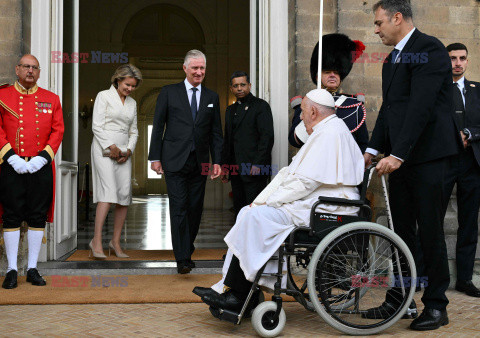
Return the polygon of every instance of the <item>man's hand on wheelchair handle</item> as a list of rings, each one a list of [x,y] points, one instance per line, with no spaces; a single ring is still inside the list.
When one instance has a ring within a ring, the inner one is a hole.
[[[363,156],[364,156],[365,166],[365,168],[367,168],[372,164],[372,160],[375,156],[373,154],[366,152],[365,152]]]
[[[386,157],[379,161],[379,162],[376,167],[377,173],[379,177],[385,174],[389,174],[396,170],[401,166],[402,162],[402,161],[390,155],[390,156]]]

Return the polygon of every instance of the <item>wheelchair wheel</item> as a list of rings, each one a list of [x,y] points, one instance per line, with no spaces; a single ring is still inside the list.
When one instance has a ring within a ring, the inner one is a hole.
[[[272,301],[268,301],[260,304],[256,307],[253,313],[251,321],[253,327],[257,333],[262,337],[275,337],[279,335],[283,330],[285,326],[286,320],[286,316],[283,307],[280,312],[278,320],[273,320],[273,318],[277,308],[277,304]]]
[[[294,298],[308,310],[314,312],[315,308],[309,298],[307,278],[308,274],[308,268],[305,263],[309,264],[312,253],[308,253],[308,249],[301,249],[294,255],[289,255],[287,258],[287,288],[301,292],[302,296],[295,295]],[[346,270],[340,270],[342,267],[339,263],[338,268],[333,267],[332,275],[336,276],[339,280],[337,286],[344,289],[349,290],[350,286],[349,283],[351,278],[345,278]],[[349,307],[354,304],[356,295],[352,294],[339,305],[331,304],[331,310],[338,310],[342,308]],[[360,288],[359,297],[363,296],[367,290],[367,288]],[[366,269],[374,269],[374,266],[368,265]],[[371,247],[369,253],[374,253],[373,247]],[[372,257],[369,261],[373,262],[376,260]],[[345,263],[342,265],[346,265],[346,261]],[[308,259],[306,256],[309,255]]]
[[[353,335],[365,335],[379,333],[392,325],[403,316],[412,300],[415,289],[415,285],[410,281],[416,281],[416,270],[414,260],[408,248],[401,238],[388,228],[374,223],[366,222],[355,222],[339,228],[327,235],[316,248],[312,256],[308,269],[308,290],[317,297],[309,297],[316,311],[328,324],[345,333]],[[393,313],[382,314],[382,318],[367,318],[367,310],[381,305],[387,298],[399,305]]]

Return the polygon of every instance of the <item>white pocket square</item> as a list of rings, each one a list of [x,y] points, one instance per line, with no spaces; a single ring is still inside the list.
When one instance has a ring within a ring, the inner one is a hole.
[[[210,104],[206,107],[213,108],[213,104]]]

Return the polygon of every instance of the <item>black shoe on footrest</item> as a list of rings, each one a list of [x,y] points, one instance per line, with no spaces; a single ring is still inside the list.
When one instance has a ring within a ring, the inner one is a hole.
[[[202,297],[206,295],[211,295],[218,294],[216,291],[211,288],[208,288],[196,286],[192,291],[192,292],[200,297]]]
[[[222,294],[209,294],[202,297],[202,301],[211,306],[215,308],[220,309],[228,310],[236,312],[240,312],[243,306],[244,302],[239,300],[230,290]]]

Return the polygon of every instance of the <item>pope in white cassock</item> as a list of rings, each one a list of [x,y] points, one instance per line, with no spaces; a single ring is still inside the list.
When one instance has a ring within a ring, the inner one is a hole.
[[[224,239],[228,246],[228,251],[223,268],[223,279],[210,288],[197,287],[192,291],[201,297],[204,302],[213,307],[236,311],[240,311],[247,296],[257,273],[277,251],[281,245],[295,227],[308,227],[311,207],[317,201],[319,196],[324,196],[358,200],[359,194],[357,187],[363,180],[364,168],[363,155],[344,122],[336,116],[334,99],[325,89],[315,89],[306,94],[302,102],[302,119],[310,136],[289,165],[281,170],[267,187],[260,193],[251,206],[244,207],[237,216],[236,223]],[[344,215],[357,215],[358,207],[354,207],[320,204],[316,211]],[[258,283],[271,289],[276,279],[271,277],[262,277]],[[277,263],[273,261],[268,263],[265,272],[277,270]]]

